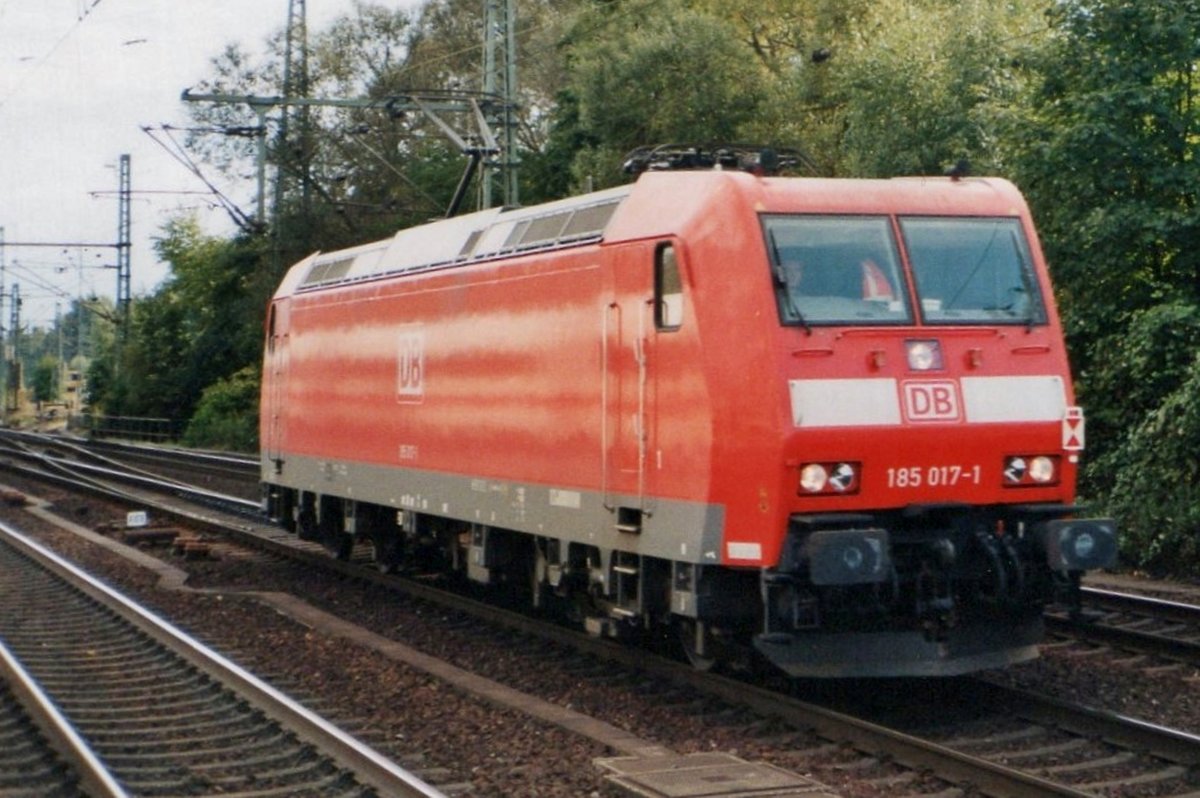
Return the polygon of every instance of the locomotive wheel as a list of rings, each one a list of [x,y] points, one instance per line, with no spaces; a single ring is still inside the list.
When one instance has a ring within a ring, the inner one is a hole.
[[[315,541],[320,538],[320,531],[318,527],[315,514],[311,506],[306,505],[301,507],[298,513],[296,521],[296,531],[300,540]]]
[[[383,531],[373,531],[369,536],[375,568],[381,573],[390,574],[396,571],[402,556],[402,549],[400,537],[396,534]]]
[[[529,606],[537,610],[546,610],[548,590],[543,578],[546,567],[546,560],[544,555],[535,543],[526,567],[529,591]]]
[[[355,544],[355,540],[353,535],[337,532],[328,532],[322,536],[321,544],[329,553],[339,561],[345,561],[349,560]]]
[[[677,620],[676,627],[680,644],[686,657],[695,670],[702,672],[708,672],[716,665],[717,659],[707,652],[702,653],[698,640],[699,635],[703,633],[697,621],[691,619]]]

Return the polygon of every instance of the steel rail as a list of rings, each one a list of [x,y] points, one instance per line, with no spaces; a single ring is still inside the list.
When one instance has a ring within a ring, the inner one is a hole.
[[[1117,611],[1124,611],[1150,615],[1157,618],[1200,625],[1200,606],[1187,603],[1093,587],[1082,587],[1082,598],[1089,604]]]
[[[971,694],[981,702],[1003,708],[1027,719],[1061,728],[1082,736],[1101,739],[1123,748],[1146,752],[1172,762],[1192,767],[1200,764],[1200,736],[1107,711],[1071,704],[1051,697],[1006,686],[986,678],[974,679]]]
[[[225,467],[231,470],[257,474],[261,466],[260,457],[231,453],[159,446],[150,444],[104,440],[88,440],[86,448],[93,448],[103,451],[126,453],[153,459],[160,459],[171,462],[196,463]]]
[[[129,798],[128,794],[96,756],[92,750],[5,644],[0,640],[0,674],[19,703],[45,737],[47,742],[64,760],[79,779],[80,786],[93,798]]]
[[[196,487],[190,483],[164,479],[161,475],[113,457],[122,454],[135,461],[148,461],[154,464],[165,464],[181,468],[197,468],[229,478],[251,480],[257,485],[260,474],[260,461],[248,457],[107,441],[87,441],[20,430],[0,430],[0,438],[19,443],[28,457],[56,459],[43,452],[34,452],[28,447],[37,446],[62,450],[100,463],[99,468],[110,467],[114,473],[128,472],[131,477],[138,475],[152,480],[157,479],[187,487]],[[79,461],[68,461],[75,465],[87,465]]]
[[[422,781],[234,663],[190,637],[168,622],[130,600],[7,524],[0,521],[0,532],[8,543],[51,573],[67,581],[85,595],[104,605],[157,642],[171,649],[201,671],[220,683],[228,685],[252,705],[299,737],[331,757],[365,783],[389,795],[405,798],[445,798],[443,793]]]
[[[50,473],[41,470],[10,465],[10,469],[69,489],[86,491],[92,494],[123,501],[144,499],[133,497],[107,484],[97,477],[148,488],[158,493],[168,493],[184,497],[191,497],[199,501],[217,504],[244,514],[248,513],[256,515],[261,514],[261,503],[223,494],[174,480],[167,480],[131,471],[120,471],[112,468],[52,457],[48,455],[29,451],[10,452],[24,459],[40,463],[61,473]],[[87,472],[95,476],[83,476],[77,472]]]
[[[1150,597],[1092,588],[1083,588],[1083,597],[1089,607],[1099,607],[1105,610],[1144,616],[1155,620],[1187,624],[1192,627],[1190,637],[1183,637],[1161,630],[1133,628],[1096,617],[1093,613],[1086,613],[1080,618],[1061,613],[1045,613],[1046,630],[1063,636],[1144,653],[1167,660],[1200,666],[1200,607],[1193,605]]]
[[[231,496],[173,480],[166,480],[156,477],[142,475],[132,471],[125,472],[109,467],[76,462],[42,455],[42,460],[49,465],[65,470],[78,469],[100,477],[194,498],[203,501],[217,502],[225,506],[236,507],[243,511],[256,512],[261,511],[261,503]]]

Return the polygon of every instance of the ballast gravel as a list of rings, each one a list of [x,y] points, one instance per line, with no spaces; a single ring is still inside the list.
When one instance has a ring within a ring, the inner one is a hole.
[[[175,558],[170,563],[189,572],[188,586],[217,592],[193,593],[164,589],[151,572],[11,506],[0,506],[0,518],[29,531],[69,558],[135,596],[183,628],[267,678],[453,795],[571,797],[613,795],[593,761],[617,753],[597,742],[514,710],[501,708],[464,693],[432,675],[400,665],[374,651],[316,631],[283,616],[242,591],[283,591],[373,631],[542,699],[577,710],[679,753],[723,750],[751,760],[769,755],[776,764],[819,780],[847,798],[896,795],[888,763],[865,761],[859,753],[793,732],[772,733],[753,721],[707,714],[702,706],[675,705],[632,684],[574,677],[559,664],[549,664],[530,643],[516,638],[507,645],[473,638],[470,626],[381,590],[337,582],[299,566],[247,555],[192,561]],[[1113,664],[1116,655],[1083,655],[1069,647],[1049,648],[1039,660],[992,674],[1002,682],[1200,734],[1200,675],[1191,668]],[[49,494],[58,512],[87,527],[121,516],[121,509],[96,501]],[[1169,584],[1175,599],[1200,602],[1200,586]],[[1164,583],[1132,580],[1151,592]],[[795,754],[781,755],[780,736]]]

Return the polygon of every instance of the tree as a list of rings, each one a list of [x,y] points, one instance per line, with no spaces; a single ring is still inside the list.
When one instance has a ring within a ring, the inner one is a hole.
[[[188,423],[183,436],[183,443],[188,446],[250,452],[258,449],[258,405],[261,382],[258,367],[246,367],[227,377],[217,381],[205,389],[194,414]]]
[[[1132,564],[1162,563],[1177,555],[1193,553],[1198,520],[1183,504],[1191,500],[1185,487],[1193,483],[1200,422],[1195,411],[1197,383],[1195,353],[1200,337],[1200,220],[1197,201],[1200,182],[1196,65],[1200,55],[1200,4],[1192,0],[1073,0],[1056,4],[1050,16],[1057,32],[1040,65],[1044,79],[1020,125],[1022,146],[1018,149],[1018,175],[1040,220],[1044,245],[1053,269],[1075,367],[1081,403],[1092,409],[1085,486],[1124,521],[1123,552]]]
[[[479,0],[429,0],[417,15],[360,0],[323,31],[310,32],[309,97],[378,100],[371,108],[314,107],[291,111],[305,123],[291,126],[287,143],[278,141],[280,108],[268,115],[269,162],[282,172],[287,190],[270,218],[278,218],[277,242],[284,262],[292,263],[317,248],[329,249],[369,240],[444,213],[468,160],[429,117],[412,107],[409,96],[437,94],[464,102],[481,98],[482,4]],[[561,56],[555,42],[567,17],[562,3],[545,0],[521,2],[519,39],[522,62],[518,113],[521,148],[537,152],[548,134],[552,102],[562,86]],[[203,103],[189,106],[202,131],[189,137],[189,144],[205,160],[232,174],[250,172],[256,143],[252,138],[211,135],[213,130],[247,131],[257,128],[260,119],[246,106]],[[281,33],[273,38],[264,57],[255,57],[232,45],[213,61],[213,76],[197,84],[194,93],[281,95],[283,48]],[[477,138],[473,113],[443,114],[444,120],[468,139]]]
[[[984,0],[912,2],[908,0],[880,0],[823,27],[831,41],[816,58],[800,59],[793,69],[791,90],[805,125],[812,129],[832,172],[852,176],[936,175],[961,159],[968,159],[975,174],[1004,174],[1007,169],[1000,134],[1000,122],[1027,91],[1029,77],[1023,65],[1039,40],[1030,34],[1044,29],[1045,0],[1020,0],[999,4]]]
[[[32,379],[33,397],[39,411],[43,403],[52,401],[58,398],[59,374],[59,361],[53,357],[48,355],[40,358],[33,372]]]
[[[1195,576],[1200,555],[1200,468],[1196,454],[1200,447],[1200,404],[1195,400],[1200,394],[1200,358],[1194,355],[1177,388],[1167,394],[1156,408],[1121,439],[1120,445],[1109,459],[1111,486],[1105,494],[1108,510],[1121,520],[1121,557],[1127,565],[1149,569],[1157,573]]]
[[[729,24],[718,18],[690,9],[682,0],[674,0],[643,9],[642,15],[617,15],[602,7],[580,16],[568,39],[569,87],[574,105],[566,110],[577,115],[577,129],[563,131],[564,136],[587,144],[574,159],[573,168],[576,186],[589,182],[600,188],[626,181],[620,170],[624,155],[636,147],[672,143],[704,144],[737,142],[744,126],[753,119],[763,98],[767,75],[761,64],[750,58]]]
[[[140,297],[133,303],[128,328],[102,354],[90,377],[93,397],[109,414],[164,417],[181,422],[190,416],[205,387],[247,365],[257,363],[261,356],[262,318],[267,298],[274,289],[275,278],[259,269],[263,248],[251,238],[225,240],[203,234],[194,218],[179,218],[168,223],[157,245],[159,255],[171,265],[171,274],[151,296]]]
[[[1200,251],[1193,245],[1200,231],[1196,200],[1200,163],[1197,158],[1196,62],[1200,56],[1200,10],[1196,3],[1171,0],[1077,0],[1056,5],[1052,18],[1059,32],[1043,66],[1044,81],[1022,126],[1019,176],[1038,213],[1067,315],[1074,353],[1085,376],[1095,367],[1097,354],[1108,351],[1106,336],[1128,324],[1135,313],[1174,296],[1192,303],[1200,299]]]

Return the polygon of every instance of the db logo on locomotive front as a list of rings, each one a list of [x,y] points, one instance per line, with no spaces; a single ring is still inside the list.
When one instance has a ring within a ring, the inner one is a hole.
[[[947,422],[960,420],[962,404],[957,383],[949,380],[940,381],[906,381],[902,383],[903,403],[905,418],[908,422]]]

